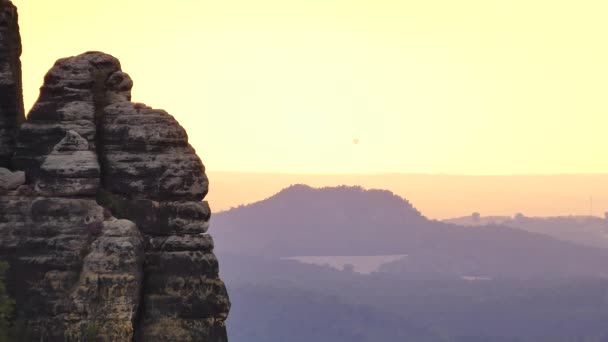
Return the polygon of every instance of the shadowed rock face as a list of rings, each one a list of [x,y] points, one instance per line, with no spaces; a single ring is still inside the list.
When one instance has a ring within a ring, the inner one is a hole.
[[[225,287],[218,275],[218,262],[213,252],[213,240],[206,234],[210,212],[207,202],[136,200],[128,200],[125,204],[130,219],[137,223],[141,231],[147,238],[143,305],[139,341],[226,341],[225,323],[230,305]]]
[[[4,0],[0,0],[0,167],[8,168],[10,164],[10,160],[14,151],[15,142],[19,126],[25,119],[24,114],[22,94],[22,87],[21,66],[20,57],[22,50],[18,24],[18,17],[16,8],[10,1]]]
[[[210,211],[207,203],[201,201],[207,193],[208,183],[203,164],[189,144],[186,132],[168,112],[130,102],[133,82],[121,69],[118,59],[100,52],[89,52],[78,56],[60,59],[46,75],[39,98],[21,128],[11,163],[14,172],[0,167],[0,259],[9,261],[8,289],[16,300],[16,319],[26,322],[32,340],[57,341],[190,341],[227,342],[225,323],[230,305],[225,287],[218,275],[218,262],[213,252],[213,240],[208,234]],[[10,151],[10,145],[0,140],[0,151]]]

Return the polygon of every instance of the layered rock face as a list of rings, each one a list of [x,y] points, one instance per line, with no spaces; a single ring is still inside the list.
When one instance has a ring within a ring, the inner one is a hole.
[[[17,142],[16,151],[12,161],[13,168],[27,171],[28,179],[34,180],[38,178],[40,169],[46,158],[61,141],[68,131],[74,131],[88,142],[89,150],[96,152],[96,143],[97,133],[96,116],[102,111],[104,106],[114,95],[112,91],[106,93],[106,83],[114,73],[120,73],[120,62],[115,58],[106,54],[94,52],[89,52],[82,55],[58,60],[46,75],[41,89],[39,98],[28,115],[27,120],[21,127]]]
[[[134,221],[147,240],[143,305],[138,339],[142,341],[222,341],[226,339],[224,323],[229,309],[229,301],[224,285],[218,276],[218,263],[213,253],[213,240],[206,234],[210,213],[208,204],[201,201],[208,192],[208,183],[203,164],[189,144],[186,132],[168,112],[153,109],[144,105],[119,100],[106,106],[100,117],[100,153],[105,193],[103,195],[108,206],[124,212],[120,214]]]
[[[207,194],[208,184],[203,165],[193,149],[188,143],[188,137],[186,132],[173,117],[163,110],[155,110],[144,105],[124,101],[106,106],[101,118],[101,127],[105,188],[109,191],[130,198],[147,198],[157,200],[187,200],[200,201]]]
[[[56,341],[79,341],[93,330],[96,334],[108,336],[106,341],[129,341],[133,333],[133,323],[140,299],[144,253],[142,236],[133,223],[121,221],[104,216],[104,209],[93,200],[79,199],[9,196],[0,197],[0,259],[8,261],[10,268],[7,285],[17,304],[16,318],[26,324],[31,340]]]
[[[18,17],[16,8],[9,0],[0,0],[0,167],[8,168],[14,151],[15,142],[19,126],[25,119],[24,114],[22,94],[21,64],[20,60],[21,50],[22,49],[18,25]]]
[[[0,168],[0,259],[9,261],[8,289],[16,301],[15,320],[25,324],[31,341],[227,341],[225,323],[230,305],[225,287],[218,275],[218,262],[213,252],[213,240],[207,233],[210,212],[208,204],[202,201],[207,192],[208,183],[203,164],[189,144],[186,132],[168,112],[130,102],[133,83],[116,58],[100,52],[91,52],[59,60],[47,74],[38,100],[19,131],[16,147],[10,162],[11,170]],[[14,148],[0,140],[0,152]]]
[[[218,262],[213,252],[213,242],[210,236],[206,234],[210,212],[206,202],[140,200],[128,200],[126,206],[130,217],[136,222],[147,240],[143,305],[139,341],[226,341],[225,322],[230,305],[224,284],[218,277]]]

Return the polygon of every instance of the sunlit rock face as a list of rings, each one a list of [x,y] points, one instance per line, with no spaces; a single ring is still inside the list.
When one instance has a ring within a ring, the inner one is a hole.
[[[20,58],[22,50],[18,24],[18,17],[16,8],[10,1],[4,0],[0,0],[0,167],[8,168],[14,151],[16,138],[19,126],[25,120],[23,107],[21,65]]]
[[[43,197],[0,196],[0,259],[10,262],[10,269],[7,284],[17,304],[17,318],[27,323],[27,329],[30,335],[49,341],[78,340],[92,330],[108,336],[108,341],[128,341],[133,332],[133,321],[139,304],[142,279],[142,268],[144,257],[143,240],[135,225],[127,220],[119,229],[115,219],[104,217],[104,209],[91,199],[74,199]]]
[[[130,341],[133,337],[135,327],[133,323],[140,305],[143,273],[142,268],[144,260],[144,249],[142,237],[134,222],[112,218],[104,221],[98,234],[96,226],[88,226],[88,233],[100,235],[89,245],[89,252],[84,259],[78,282],[70,295],[71,308],[68,314],[69,325],[64,334],[71,339],[78,340],[84,335],[91,335],[91,327],[97,328],[97,336],[102,336],[109,341]]]
[[[24,325],[29,339],[49,341],[227,341],[225,323],[230,306],[225,287],[218,275],[218,262],[213,252],[213,240],[208,234],[210,211],[208,204],[202,201],[207,192],[208,182],[202,162],[189,144],[186,132],[168,112],[130,102],[133,83],[129,75],[123,72],[117,59],[101,52],[89,52],[82,55],[59,59],[47,74],[38,100],[19,129],[16,147],[0,139],[0,150],[12,156],[4,169],[0,163],[0,260],[8,261],[11,266],[7,280],[9,292],[16,300],[15,319]],[[20,93],[15,93],[14,103],[22,102]]]

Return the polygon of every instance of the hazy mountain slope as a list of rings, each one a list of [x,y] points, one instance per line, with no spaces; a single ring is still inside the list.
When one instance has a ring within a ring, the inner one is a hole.
[[[250,341],[247,337],[266,342],[293,341],[285,338],[285,329],[273,329],[278,323],[299,336],[314,337],[309,340],[323,340],[323,336],[334,336],[336,342],[352,337],[342,331],[352,323],[351,330],[376,331],[381,324],[384,338],[376,341],[419,341],[415,339],[393,339],[388,337],[400,335],[395,320],[400,320],[409,334],[432,331],[452,342],[542,342],[605,341],[597,337],[608,338],[608,305],[608,279],[579,278],[573,279],[510,279],[487,281],[469,281],[451,277],[439,277],[433,278],[384,273],[365,275],[298,263],[293,261],[221,254],[223,279],[228,283],[233,305],[228,323],[231,342]],[[367,315],[369,319],[361,322],[360,317]]]
[[[351,304],[336,297],[293,288],[284,288],[265,286],[242,285],[228,288],[232,296],[233,306],[228,322],[230,342],[272,342],[276,341],[303,342],[311,341],[326,342],[362,342],[395,341],[438,342],[444,341],[428,330],[410,323],[402,317],[375,309],[371,307]]]
[[[356,187],[343,187],[315,189],[302,185],[294,185],[263,201],[216,214],[213,218],[217,250],[221,253],[234,253],[276,257],[310,255],[367,255],[408,254],[407,258],[392,265],[384,270],[395,272],[465,275],[496,277],[596,275],[608,275],[608,251],[590,248],[556,240],[546,236],[503,226],[463,227],[426,219],[409,202],[387,191],[379,190],[366,190]]]

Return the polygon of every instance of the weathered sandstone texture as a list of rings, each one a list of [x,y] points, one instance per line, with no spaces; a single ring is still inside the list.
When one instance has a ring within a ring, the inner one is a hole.
[[[104,179],[105,188],[109,191],[130,198],[145,198],[157,200],[186,200],[201,201],[209,188],[203,165],[193,149],[188,143],[188,137],[186,132],[171,115],[162,110],[156,110],[144,105],[123,101],[106,106],[101,117],[101,139],[103,151]]]
[[[0,94],[0,130],[19,128],[17,139],[0,139],[0,259],[10,263],[6,286],[17,303],[12,323],[23,325],[31,341],[186,341],[227,342],[225,324],[230,304],[225,287],[218,275],[218,262],[213,252],[213,240],[208,234],[210,211],[207,202],[202,201],[207,192],[208,182],[203,164],[189,143],[187,133],[168,112],[131,102],[132,79],[121,70],[118,59],[100,52],[89,52],[78,56],[60,59],[46,75],[39,98],[22,125],[18,109],[9,114],[6,103],[21,104],[20,78],[13,76],[15,92]],[[18,37],[15,8],[4,0],[0,0],[0,89],[9,76],[20,74],[16,49],[19,40],[6,45],[6,37]]]
[[[24,114],[22,94],[21,63],[20,58],[22,50],[18,24],[18,17],[16,8],[9,0],[0,0],[0,167],[8,168],[14,151],[16,138],[19,126],[25,119]]]
[[[89,52],[76,57],[59,59],[46,75],[37,101],[28,115],[27,120],[21,127],[17,141],[16,152],[12,160],[12,168],[26,171],[28,179],[36,179],[39,175],[40,167],[57,144],[63,139],[68,131],[74,131],[88,142],[90,151],[96,151],[97,119],[107,101],[105,87],[106,82],[113,73],[120,71],[120,62],[115,58],[106,54],[94,52]]]
[[[96,153],[89,149],[89,143],[76,132],[71,130],[66,133],[64,138],[57,144],[46,158],[40,168],[39,176],[35,179],[35,190],[41,194],[53,196],[73,196],[86,195],[95,196],[99,189],[100,179],[100,168]]]
[[[17,190],[21,185],[25,184],[25,173],[22,171],[12,172],[5,168],[0,168],[0,195],[12,190]]]
[[[132,222],[126,221],[121,229],[116,228],[116,221],[104,217],[104,209],[91,199],[68,199],[64,198],[0,196],[0,258],[11,264],[7,284],[17,304],[16,318],[27,323],[27,329],[36,341],[78,341],[92,330],[107,336],[109,341],[128,341],[133,332],[133,323],[140,298],[144,253],[141,235]]]

